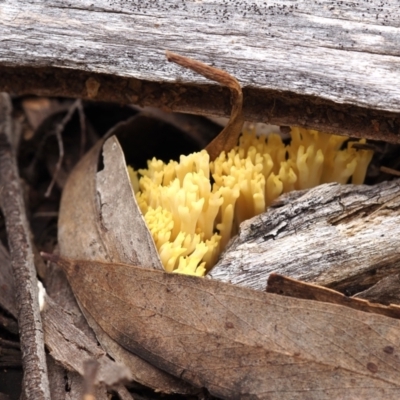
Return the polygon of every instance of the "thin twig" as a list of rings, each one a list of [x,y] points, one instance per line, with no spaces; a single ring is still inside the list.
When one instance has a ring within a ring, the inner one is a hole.
[[[169,61],[176,63],[181,66],[192,70],[200,74],[209,79],[217,82],[224,86],[227,86],[231,91],[231,97],[232,109],[230,119],[228,123],[218,136],[207,145],[206,149],[210,156],[211,162],[223,151],[228,152],[237,145],[238,139],[243,127],[244,119],[242,111],[243,101],[243,96],[241,87],[238,81],[232,76],[226,72],[193,59],[176,54],[166,50],[166,56]]]
[[[18,172],[16,159],[11,144],[12,131],[11,102],[9,95],[1,92],[0,97],[0,202],[4,216],[6,227],[15,287],[15,298],[17,303],[18,319],[24,376],[24,386],[25,398],[29,399],[50,400],[50,395],[45,354],[43,332],[38,299],[38,287],[33,255],[28,226]]]
[[[59,150],[59,158],[56,165],[51,182],[45,193],[45,197],[49,197],[51,193],[53,187],[56,181],[61,168],[64,157],[64,147],[62,137],[62,133],[64,130],[66,125],[71,119],[75,111],[81,107],[81,100],[78,99],[72,104],[67,113],[61,121],[56,127],[54,133],[57,139]]]
[[[86,120],[82,102],[81,100],[78,100],[77,108],[79,116],[80,126],[81,139],[80,148],[80,157],[81,159],[85,151],[86,141],[87,141],[86,126]]]
[[[380,169],[381,172],[389,174],[396,176],[400,176],[400,171],[387,167],[383,166],[381,166]]]

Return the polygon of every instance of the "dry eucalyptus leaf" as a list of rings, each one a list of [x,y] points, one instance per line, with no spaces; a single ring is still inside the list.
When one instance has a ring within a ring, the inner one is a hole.
[[[103,155],[104,169],[97,174],[99,161],[104,142],[100,142],[86,154],[71,173],[64,189],[61,201],[58,228],[58,239],[61,255],[79,259],[133,263],[161,269],[161,264],[150,234],[138,209],[126,170],[124,155],[116,139],[112,137],[106,143]],[[194,390],[184,382],[158,369],[120,346],[110,338],[91,316],[85,313],[85,317],[105,350],[117,361],[129,366],[135,381],[147,386],[166,393],[190,393]]]
[[[239,233],[230,243],[217,264],[209,274],[211,278],[253,288],[257,290],[266,290],[268,276],[273,272],[296,279],[354,293],[372,285],[387,275],[398,272],[400,265],[400,250],[397,239],[400,235],[400,184],[397,180],[372,186],[362,185],[341,185],[333,183],[321,185],[311,189],[301,196],[289,197],[289,201],[283,200],[283,205],[272,208],[242,224]]]
[[[80,303],[108,334],[124,347],[168,372],[200,387],[204,386],[214,395],[229,398],[303,399],[306,392],[308,399],[379,399],[394,398],[400,394],[400,360],[398,354],[400,343],[400,320],[336,305],[275,295],[205,279],[174,274],[122,264],[70,260],[54,255],[43,255],[62,266]]]

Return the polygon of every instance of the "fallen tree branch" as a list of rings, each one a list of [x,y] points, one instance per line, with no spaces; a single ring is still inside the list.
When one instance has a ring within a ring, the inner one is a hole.
[[[43,332],[38,301],[38,289],[32,249],[29,237],[29,229],[24,207],[22,191],[20,184],[16,161],[10,140],[12,136],[11,101],[7,94],[2,93],[0,97],[0,181],[1,185],[0,202],[5,220],[14,279],[18,318],[24,374],[24,384],[25,398],[30,399],[45,400],[50,399],[49,387],[44,346]]]

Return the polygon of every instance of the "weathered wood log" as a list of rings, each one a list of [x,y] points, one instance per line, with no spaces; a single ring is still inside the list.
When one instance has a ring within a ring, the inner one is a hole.
[[[400,186],[398,180],[372,186],[328,184],[319,186],[296,198],[297,194],[282,198],[277,208],[271,208],[265,213],[243,223],[237,236],[233,239],[217,264],[208,276],[212,278],[265,291],[269,275],[273,272],[307,282],[329,287],[350,294],[354,294],[371,286],[387,275],[398,273],[400,266],[400,251],[398,245],[398,238],[400,234]]]
[[[158,106],[173,110],[226,116],[230,114],[229,92],[197,75],[166,62],[165,49],[181,53],[226,70],[240,81],[244,89],[244,111],[246,119],[279,124],[300,125],[336,133],[398,141],[400,126],[400,88],[400,51],[397,45],[400,39],[399,10],[397,3],[372,0],[367,3],[332,2],[327,0],[317,2],[281,0],[264,2],[251,0],[224,2],[215,0],[203,1],[106,1],[71,0],[67,3],[59,0],[14,1],[3,0],[0,5],[0,89],[12,92],[70,96]]]

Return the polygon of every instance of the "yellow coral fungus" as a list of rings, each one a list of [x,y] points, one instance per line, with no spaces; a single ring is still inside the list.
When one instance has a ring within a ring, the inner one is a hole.
[[[372,157],[372,150],[356,150],[350,142],[345,149],[340,150],[347,138],[299,128],[292,128],[290,144],[285,145],[278,134],[272,134],[267,137],[257,137],[255,133],[245,132],[241,137],[238,145],[227,154],[223,151],[213,162],[209,162],[208,152],[204,151],[181,157],[179,162],[173,161],[167,163],[154,159],[148,162],[148,168],[136,171],[129,167],[129,173],[139,206],[143,213],[166,271],[202,276],[214,265],[220,252],[224,249],[232,235],[236,233],[241,222],[261,213],[281,194],[288,191],[311,188],[321,183],[332,182],[346,183],[352,177],[352,183],[359,184],[364,181],[367,167]]]

